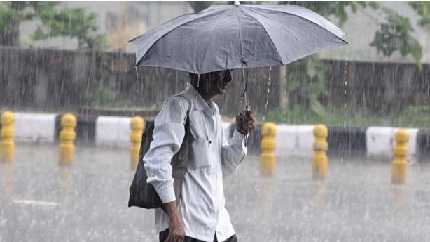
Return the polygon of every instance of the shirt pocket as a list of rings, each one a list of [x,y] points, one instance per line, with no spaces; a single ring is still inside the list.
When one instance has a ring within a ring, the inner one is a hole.
[[[210,167],[209,154],[209,145],[207,136],[206,131],[207,133],[207,125],[203,122],[207,122],[203,112],[199,110],[191,110],[189,114],[190,130],[192,136],[191,149],[192,152],[191,159],[189,166],[190,169],[198,169]]]
[[[198,169],[207,168],[211,166],[209,158],[209,151],[208,142],[205,140],[195,140],[191,143],[192,151],[192,159],[189,165],[190,170],[191,169]]]
[[[194,140],[205,140],[207,139],[206,134],[207,131],[205,122],[207,122],[206,118],[204,116],[203,112],[198,110],[191,110],[189,114],[190,130],[191,133]]]

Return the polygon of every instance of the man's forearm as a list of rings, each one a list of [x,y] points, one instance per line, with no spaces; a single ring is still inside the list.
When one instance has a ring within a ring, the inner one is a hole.
[[[163,203],[163,207],[164,211],[168,213],[169,219],[169,233],[168,237],[166,241],[183,241],[185,236],[185,233],[181,218],[177,209],[175,201],[171,201],[173,202]]]
[[[180,222],[180,218],[178,210],[176,205],[176,201],[171,201],[173,202],[163,203],[163,210],[167,213],[169,217],[170,223],[176,223]]]

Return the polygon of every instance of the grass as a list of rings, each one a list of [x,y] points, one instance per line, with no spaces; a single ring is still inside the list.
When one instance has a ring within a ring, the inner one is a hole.
[[[430,127],[430,105],[426,106],[410,106],[403,108],[402,112],[394,113],[387,113],[377,114],[364,111],[339,110],[334,110],[326,111],[322,114],[318,114],[301,106],[295,106],[285,111],[279,110],[273,110],[267,113],[266,120],[277,123],[298,124],[317,124],[322,123],[329,126],[348,127],[388,126],[403,127]],[[263,117],[261,114],[256,116],[259,121],[263,121]]]

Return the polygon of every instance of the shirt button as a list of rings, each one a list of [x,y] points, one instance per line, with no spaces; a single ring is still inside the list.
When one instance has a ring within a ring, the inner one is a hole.
[[[212,141],[211,140],[207,141],[210,143],[208,144],[212,144]]]

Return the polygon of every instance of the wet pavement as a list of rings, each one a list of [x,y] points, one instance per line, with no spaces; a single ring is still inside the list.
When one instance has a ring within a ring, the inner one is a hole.
[[[390,185],[390,161],[368,161],[363,158],[330,158],[329,175],[325,181],[312,181],[310,159],[280,158],[274,176],[267,177],[260,174],[258,157],[248,157],[236,175],[225,180],[227,206],[240,241],[244,242],[281,241],[430,241],[430,162],[416,162],[408,168],[408,181],[406,185]],[[86,147],[77,147],[76,161],[69,167],[59,167],[57,159],[57,148],[53,146],[29,146],[19,145],[16,149],[16,161],[11,164],[0,163],[0,242],[27,241],[157,241],[157,235],[154,230],[152,211],[135,208],[127,208],[129,182],[134,174],[131,170],[128,151],[124,149],[109,149]]]

